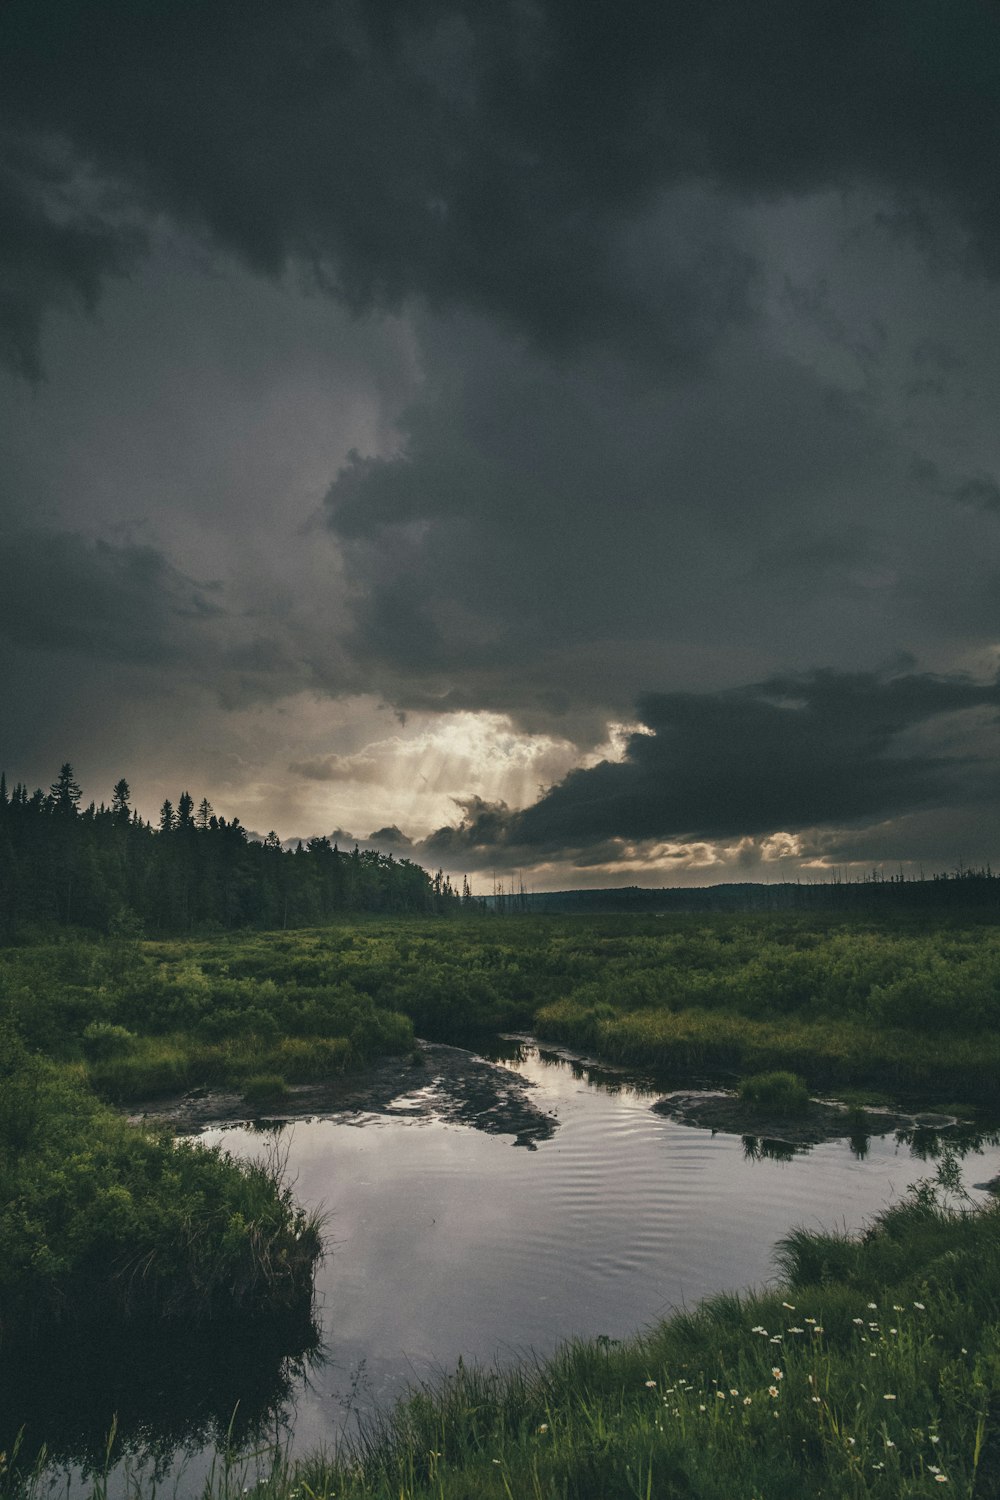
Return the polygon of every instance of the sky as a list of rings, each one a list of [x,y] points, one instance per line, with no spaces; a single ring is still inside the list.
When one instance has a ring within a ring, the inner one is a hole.
[[[365,839],[486,888],[514,871],[533,889],[791,879],[979,865],[1000,855],[997,713],[1000,706],[1000,193],[1000,9],[984,0],[673,0],[600,7],[567,0],[175,0],[6,0],[0,20],[0,762],[9,780],[47,787],[65,760],[98,804],[122,775],[147,818],[185,789],[257,833]]]

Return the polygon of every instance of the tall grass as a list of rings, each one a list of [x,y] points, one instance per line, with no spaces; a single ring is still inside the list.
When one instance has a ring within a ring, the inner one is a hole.
[[[66,1070],[28,1052],[15,1033],[0,1028],[0,1358],[17,1359],[32,1342],[85,1325],[107,1332],[127,1324],[198,1324],[309,1305],[314,1265],[322,1247],[321,1222],[295,1205],[278,1158],[238,1164],[218,1152],[131,1125],[100,1102]]]
[[[802,1075],[812,1087],[865,1086],[926,1100],[954,1101],[995,1108],[1000,1067],[1000,1033],[947,1036],[931,1035],[915,1030],[883,1030],[857,1020],[787,1017],[778,1022],[711,1009],[618,1011],[608,1006],[583,1006],[571,998],[540,1009],[534,1021],[537,1035],[591,1051],[608,1060],[682,1076],[733,1073],[752,1074],[786,1069]]]

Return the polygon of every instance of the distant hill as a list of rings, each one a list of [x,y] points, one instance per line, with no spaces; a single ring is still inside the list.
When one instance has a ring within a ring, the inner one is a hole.
[[[987,869],[935,875],[928,879],[885,878],[876,872],[862,880],[807,883],[787,882],[770,884],[746,882],[691,888],[633,886],[534,893],[498,894],[486,898],[487,908],[496,911],[563,914],[664,913],[864,909],[940,907],[944,905],[1000,909],[1000,878]]]

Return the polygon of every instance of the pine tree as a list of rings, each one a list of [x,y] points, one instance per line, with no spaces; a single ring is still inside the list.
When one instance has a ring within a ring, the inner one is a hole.
[[[76,816],[82,791],[74,776],[72,765],[68,762],[63,764],[56,780],[50,787],[50,795],[52,811],[61,816]]]
[[[131,816],[131,810],[129,804],[131,794],[129,783],[122,777],[114,786],[112,794],[112,814],[115,824],[127,824]]]

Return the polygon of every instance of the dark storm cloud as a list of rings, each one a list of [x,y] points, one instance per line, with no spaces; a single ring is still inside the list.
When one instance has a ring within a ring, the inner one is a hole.
[[[954,498],[959,502],[987,512],[1000,512],[1000,485],[994,477],[987,475],[977,475],[962,481],[954,492]]]
[[[96,304],[103,282],[110,276],[123,274],[136,259],[142,239],[133,228],[125,228],[74,201],[70,171],[52,155],[27,143],[6,142],[0,134],[0,359],[30,380],[41,376],[40,341],[43,310],[53,304],[75,304],[91,310]]]
[[[86,655],[99,660],[167,665],[197,655],[197,626],[222,614],[212,586],[194,581],[171,565],[161,552],[150,546],[117,545],[67,532],[19,530],[0,542],[0,636],[16,645]]]
[[[883,680],[871,674],[818,671],[803,677],[778,677],[750,686],[711,694],[669,693],[647,695],[637,707],[646,731],[629,736],[624,759],[574,771],[521,813],[475,801],[464,806],[459,828],[438,830],[425,847],[444,856],[496,846],[520,851],[601,847],[602,858],[612,842],[722,840],[873,821],[945,802],[961,804],[985,793],[982,764],[958,752],[945,753],[923,735],[945,716],[1000,707],[1000,685],[917,673]]]
[[[913,481],[930,492],[974,509],[989,513],[1000,513],[1000,484],[993,475],[986,473],[946,477],[937,463],[926,459],[914,461],[911,471]]]
[[[426,712],[488,709],[588,754],[635,706],[650,733],[631,737],[623,760],[575,772],[523,811],[464,797],[461,822],[418,846],[426,859],[545,857],[565,847],[581,865],[638,859],[655,839],[730,839],[971,806],[984,764],[938,732],[947,720],[992,714],[996,689],[899,665],[901,659],[987,674],[997,633],[995,389],[1000,222],[994,178],[1000,138],[993,72],[1000,49],[1000,9],[968,0],[852,0],[838,6],[698,0],[598,8],[554,0],[239,1],[9,0],[0,13],[5,74],[0,92],[0,356],[22,375],[38,375],[40,327],[49,385],[2,379],[25,398],[8,415],[7,485],[22,520],[0,547],[0,625],[14,682],[26,660],[35,674],[38,723],[76,687],[79,737],[135,720],[135,682],[154,705],[142,754],[180,764],[199,741],[233,745],[224,794],[256,796],[254,823],[300,829],[310,820],[431,826],[441,803],[417,823],[405,757],[376,754],[344,724],[361,702]],[[525,777],[480,781],[448,762],[434,795],[498,788],[516,808],[531,792]],[[116,697],[116,720],[94,710],[93,681]],[[110,282],[137,263],[143,227],[153,251],[134,280]],[[109,285],[100,319],[66,317],[67,305],[91,306]],[[339,785],[362,782],[370,815]],[[176,710],[198,700],[197,732]]]
[[[993,107],[1000,15],[994,5],[901,0],[807,7],[785,0],[750,7],[735,0],[647,0],[620,10],[548,0],[535,5],[417,0],[330,6],[311,0],[227,0],[165,7],[85,0],[9,0],[1,18],[7,138],[22,151],[53,140],[143,205],[207,234],[257,272],[274,275],[295,260],[351,304],[396,303],[411,293],[470,304],[514,322],[551,348],[600,343],[686,355],[703,335],[690,309],[728,280],[735,309],[744,301],[745,274],[728,253],[701,278],[637,256],[629,227],[651,211],[660,191],[693,180],[768,198],[861,182],[895,194],[940,199],[962,218],[992,269],[1000,265],[994,163],[1000,153],[1000,116]],[[51,265],[7,324],[20,363],[30,362],[35,307],[68,285],[88,295],[111,264],[99,228],[64,226],[60,239],[51,224],[37,235]]]
[[[327,494],[327,515],[353,583],[351,651],[390,700],[416,708],[489,708],[554,717],[584,703],[627,714],[637,694],[653,681],[704,680],[704,651],[717,651],[744,677],[787,659],[789,599],[798,602],[797,665],[808,666],[828,650],[830,593],[853,598],[843,617],[839,659],[867,650],[874,634],[865,568],[881,564],[885,543],[874,520],[900,497],[892,449],[862,402],[834,391],[812,372],[738,334],[717,371],[678,382],[637,382],[618,361],[593,358],[566,369],[542,361],[476,319],[438,322],[424,343],[425,386],[402,418],[400,451],[392,458],[353,456]]]

